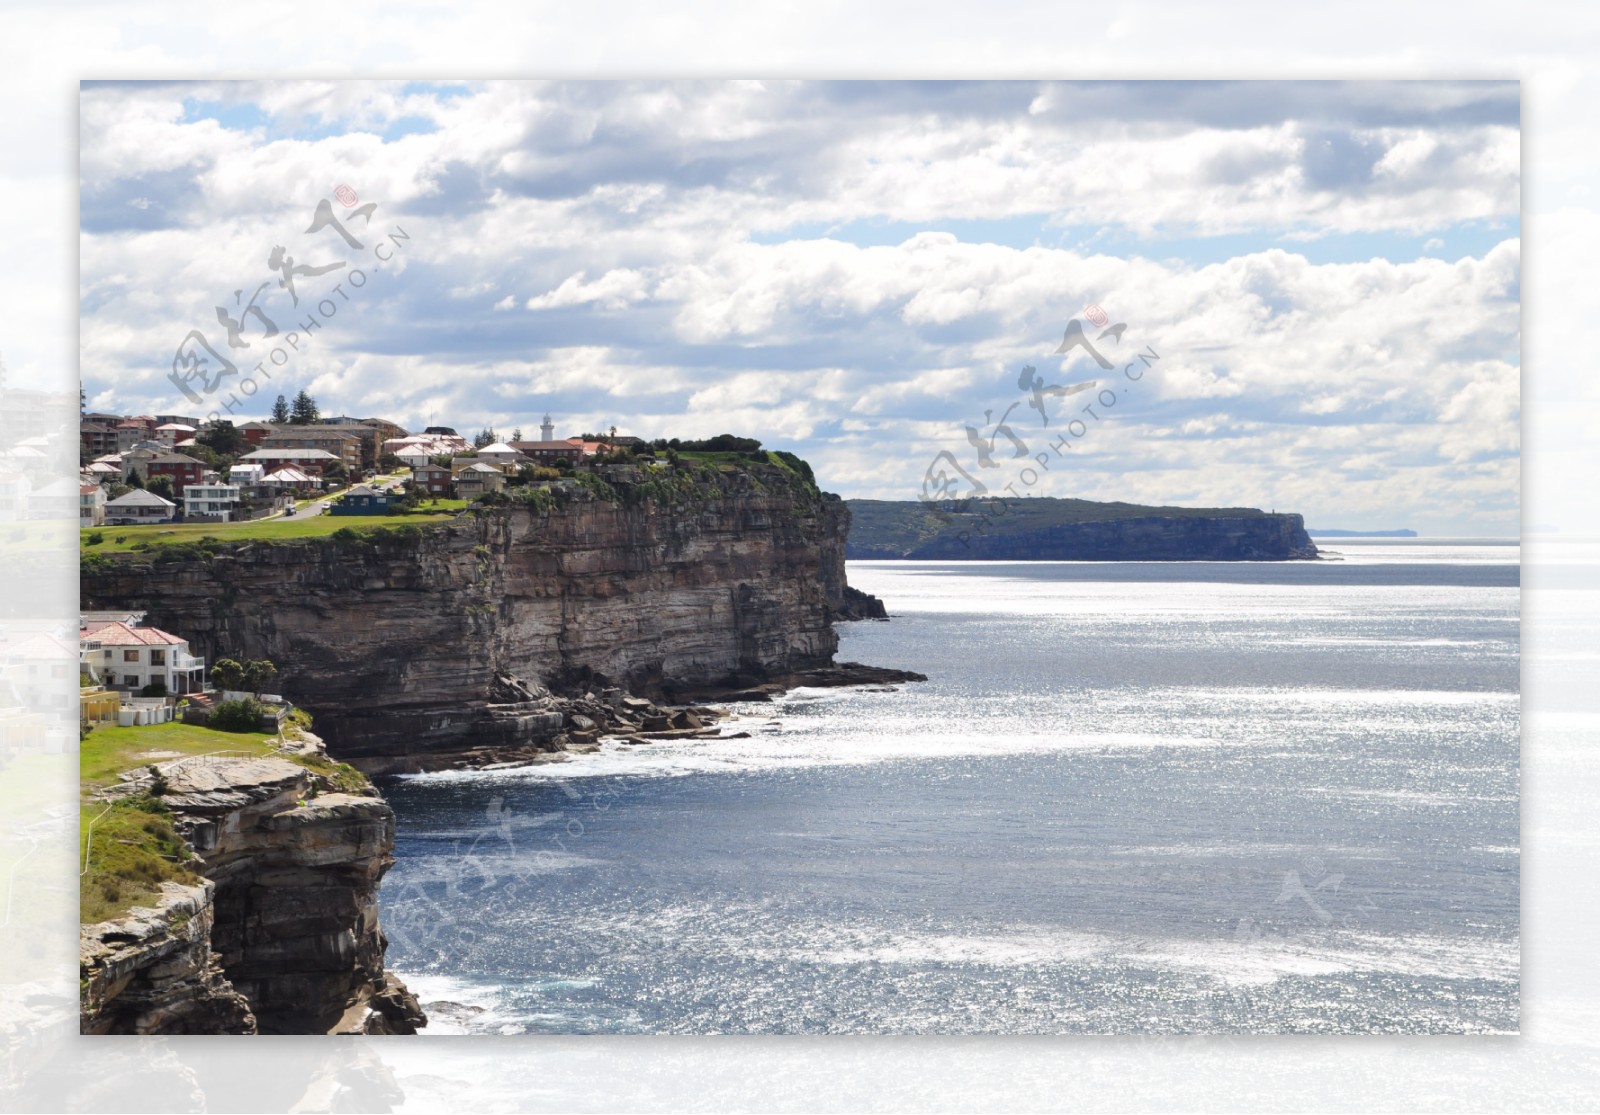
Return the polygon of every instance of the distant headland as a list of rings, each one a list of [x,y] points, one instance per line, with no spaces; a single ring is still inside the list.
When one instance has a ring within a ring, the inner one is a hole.
[[[959,500],[946,502],[847,500],[852,519],[845,556],[859,560],[884,559],[938,560],[1239,561],[1314,559],[1319,555],[1298,514],[1266,512],[1256,508],[1218,508],[1162,507],[1072,499],[1028,498]]]

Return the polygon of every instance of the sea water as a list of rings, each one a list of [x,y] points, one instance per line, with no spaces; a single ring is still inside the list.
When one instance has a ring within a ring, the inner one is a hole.
[[[1517,1032],[1519,1013],[1519,565],[1515,544],[1337,541],[1342,560],[1283,563],[850,563],[850,583],[885,599],[893,620],[844,625],[839,659],[921,671],[931,680],[892,688],[800,689],[770,704],[738,704],[725,728],[750,738],[605,745],[598,753],[527,768],[405,777],[383,786],[397,813],[396,863],[380,892],[391,966],[422,997],[436,1033],[1024,1033]]]

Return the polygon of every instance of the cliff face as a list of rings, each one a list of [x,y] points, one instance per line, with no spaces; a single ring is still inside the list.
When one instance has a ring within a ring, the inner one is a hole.
[[[396,753],[449,751],[473,745],[537,744],[552,739],[563,723],[543,692],[612,684],[655,698],[721,685],[744,686],[829,664],[838,642],[831,621],[864,611],[862,601],[847,601],[843,555],[850,514],[841,501],[767,470],[712,470],[695,499],[655,493],[635,468],[617,468],[605,477],[611,491],[543,508],[513,505],[378,541],[326,538],[275,544],[240,543],[208,556],[123,558],[82,576],[82,607],[146,609],[149,623],[187,636],[198,654],[271,659],[280,668],[279,687],[312,712],[335,755],[372,767]]]
[[[157,907],[83,929],[80,960],[83,985],[83,1031],[90,1033],[411,1033],[425,1021],[415,1001],[383,968],[384,938],[377,922],[377,884],[392,863],[394,813],[380,797],[315,792],[310,770],[282,759],[209,758],[167,764],[161,768],[171,787],[163,799],[198,858],[187,865],[205,878],[200,885],[165,884]]]
[[[228,981],[210,941],[215,918],[214,887],[210,882],[193,885],[167,882],[153,907],[134,910],[126,917],[85,927],[80,938],[81,1032],[87,1034],[123,1033],[156,1034],[257,1033],[257,1023],[246,999]]]

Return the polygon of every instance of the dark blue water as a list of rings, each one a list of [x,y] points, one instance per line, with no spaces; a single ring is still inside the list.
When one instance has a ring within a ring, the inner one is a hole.
[[[398,814],[397,864],[382,887],[391,965],[430,1003],[436,1029],[496,1032],[1514,1032],[1518,1027],[1518,575],[1516,547],[1339,544],[1345,563],[1239,565],[852,563],[851,582],[885,597],[895,620],[847,627],[840,657],[925,671],[932,681],[891,692],[803,690],[772,706],[739,706],[750,739],[625,746],[537,768],[405,778],[384,787]]]

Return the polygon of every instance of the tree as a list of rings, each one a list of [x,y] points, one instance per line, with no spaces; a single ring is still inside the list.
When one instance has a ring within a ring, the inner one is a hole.
[[[172,479],[166,476],[156,476],[147,483],[146,490],[153,494],[168,500],[176,502],[176,494]]]
[[[254,660],[244,664],[242,681],[245,688],[258,697],[277,673],[275,665],[269,660]]]
[[[294,425],[309,425],[316,424],[320,418],[320,413],[314,399],[305,389],[301,389],[297,394],[291,406],[289,422]]]
[[[497,434],[491,425],[483,429],[474,437],[473,442],[474,448],[482,448],[494,444],[497,440]]]
[[[523,432],[520,426],[513,429],[510,441],[514,442],[523,440]]]
[[[196,438],[197,447],[202,445],[221,457],[232,457],[246,451],[249,443],[240,430],[236,428],[231,420],[219,419],[205,425]],[[283,397],[279,395],[279,403],[283,403]],[[274,405],[274,416],[278,405]]]
[[[126,484],[129,489],[138,489],[143,490],[146,486],[143,478],[137,470],[131,470],[126,478]]]
[[[284,395],[278,395],[271,411],[270,422],[277,424],[288,424],[291,419],[290,408]]]
[[[217,689],[236,691],[243,687],[245,674],[244,667],[236,659],[224,658],[214,663],[211,672],[211,679]]]

